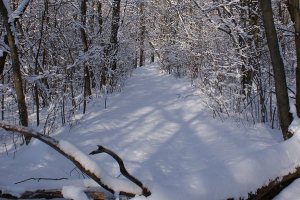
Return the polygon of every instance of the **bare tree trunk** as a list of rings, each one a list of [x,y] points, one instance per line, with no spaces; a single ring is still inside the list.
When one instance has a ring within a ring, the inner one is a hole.
[[[28,117],[27,108],[25,100],[25,94],[24,96],[22,77],[21,73],[21,69],[18,52],[17,46],[16,46],[14,33],[13,33],[11,28],[14,26],[15,21],[9,22],[8,16],[8,12],[5,6],[1,0],[0,3],[0,10],[3,20],[4,25],[6,29],[9,48],[10,48],[10,55],[12,62],[13,77],[14,85],[16,93],[18,107],[19,113],[19,118],[21,125],[26,126],[28,126]],[[26,139],[26,143],[29,143],[30,139],[31,138],[24,138]],[[26,5],[25,8],[23,9],[26,9]]]
[[[140,50],[139,61],[139,65],[140,67],[145,65],[145,44],[144,46],[145,40],[145,35],[146,31],[145,22],[145,14],[144,12],[145,8],[145,4],[143,0],[141,3],[140,1]]]
[[[2,55],[1,57],[0,55],[0,75],[4,74],[3,73],[6,60],[6,58],[8,54],[5,50]],[[7,35],[4,35],[4,43],[7,44],[8,44],[8,40]]]
[[[264,1],[259,1],[261,6],[262,14],[266,35],[272,63],[274,74],[275,86],[275,90],[277,101],[277,105],[279,114],[280,124],[284,139],[287,139],[291,136],[288,132],[288,128],[292,120],[292,116],[290,112],[289,113],[290,108],[289,103],[286,79],[282,57],[280,53],[278,41],[277,34],[274,23],[273,14],[271,3],[271,0],[262,0]]]
[[[0,76],[2,80],[2,84],[4,84],[4,78],[5,78],[4,74],[3,74],[6,61],[6,59],[8,54],[5,50],[2,55],[1,57],[0,55]],[[5,102],[4,104],[5,99],[4,92],[1,96],[1,119],[4,120],[4,114]],[[7,35],[4,35],[4,43],[7,44],[8,44],[8,42]]]
[[[83,51],[86,52],[88,51],[88,46],[87,35],[85,30],[86,20],[87,5],[87,0],[82,0],[81,3],[81,26],[80,30],[81,38],[83,46]],[[84,65],[84,98],[83,113],[87,112],[86,111],[87,97],[91,96],[92,92],[91,91],[91,84],[89,67],[85,64]]]
[[[5,97],[4,93],[2,93],[1,98],[1,119],[4,120],[5,112],[4,114],[5,104]],[[4,75],[2,75],[2,83],[4,86]]]
[[[300,4],[299,0],[288,0],[287,3],[288,9],[292,20],[294,24],[295,32],[295,37],[296,55],[297,59],[296,76],[296,102],[297,114],[299,118],[300,116]]]
[[[103,24],[102,9],[102,3],[99,1],[97,1],[97,5],[98,17],[99,33],[101,36],[103,29]]]
[[[40,37],[38,44],[38,47],[35,58],[35,74],[37,75],[39,74],[38,70],[39,60],[39,56],[41,49],[43,39],[44,27],[44,23],[46,16],[48,12],[48,1],[46,0],[44,2],[44,10],[41,18],[41,22]],[[40,114],[39,110],[40,106],[39,99],[39,93],[38,84],[40,80],[36,80],[34,86],[34,92],[36,108],[36,122],[38,127],[40,123]]]
[[[120,18],[120,6],[121,0],[114,0],[112,6],[112,22],[111,27],[110,46],[110,66],[113,71],[115,71],[117,68],[117,57],[116,59],[118,48],[118,34]]]
[[[290,14],[291,18],[292,21],[295,22],[295,17],[296,5],[298,1],[296,0],[286,0],[287,8]]]
[[[294,26],[295,24],[295,35],[296,53],[297,60],[296,75],[296,100],[297,114],[299,118],[300,116],[300,2],[296,3],[295,19]]]
[[[150,62],[153,63],[155,62],[155,55],[154,50],[151,50],[151,57]]]

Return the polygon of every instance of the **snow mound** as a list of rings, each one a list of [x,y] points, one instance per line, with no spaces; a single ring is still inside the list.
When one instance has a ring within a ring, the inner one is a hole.
[[[63,197],[67,199],[80,200],[89,200],[89,199],[84,192],[84,188],[75,186],[63,186],[62,191]]]

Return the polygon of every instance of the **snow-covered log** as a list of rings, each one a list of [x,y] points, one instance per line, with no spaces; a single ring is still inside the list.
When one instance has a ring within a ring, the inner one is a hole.
[[[101,171],[100,167],[92,160],[86,155],[71,144],[69,142],[62,140],[59,141],[49,136],[44,135],[38,132],[25,127],[12,125],[0,121],[0,127],[10,132],[16,132],[21,134],[26,137],[30,137],[35,138],[41,141],[54,149],[69,160],[80,170],[96,182],[101,186],[108,191],[113,194],[118,194],[128,196],[132,196],[139,195],[148,196],[151,194],[149,190],[135,183],[114,178],[109,176]]]
[[[278,177],[272,181],[267,185],[257,190],[256,194],[249,194],[249,199],[272,199],[279,194],[282,190],[288,186],[295,180],[299,178],[300,178],[300,167],[297,167],[293,173],[290,173],[280,178],[281,177]]]
[[[279,177],[279,176],[270,181],[267,185],[263,186],[262,187],[257,189],[255,193],[251,192],[248,194],[248,198],[245,199],[249,200],[270,200],[277,196],[280,192],[288,186],[295,180],[299,178],[300,178],[300,167],[297,167],[294,172],[288,174],[283,176],[284,177]],[[227,200],[233,200],[236,198],[230,198]],[[244,199],[243,197],[238,198],[240,199]]]
[[[4,198],[7,199],[37,199],[41,198],[45,199],[49,199],[64,198],[64,196],[61,190],[42,190],[30,191],[26,191],[23,193],[19,195],[11,194],[7,192],[3,191],[0,190],[0,199]],[[89,197],[94,200],[110,200],[110,197],[106,196],[103,192],[97,191],[87,190],[83,192]]]

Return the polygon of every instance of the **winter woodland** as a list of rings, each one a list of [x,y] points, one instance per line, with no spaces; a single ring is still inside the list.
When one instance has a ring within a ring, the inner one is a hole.
[[[148,199],[152,200],[245,199],[294,199],[299,197],[300,153],[300,34],[300,4],[299,0],[94,0],[0,0],[0,165],[0,198],[19,197],[30,192],[47,191],[40,196],[51,195],[68,199]],[[105,196],[97,197],[98,192]]]

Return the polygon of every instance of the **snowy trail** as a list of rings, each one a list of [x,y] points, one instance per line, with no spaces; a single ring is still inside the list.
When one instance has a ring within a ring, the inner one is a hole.
[[[80,123],[72,128],[63,128],[56,137],[67,140],[75,145],[84,152],[88,153],[96,148],[96,145],[101,144],[117,152],[123,159],[130,172],[141,179],[152,189],[153,193],[150,199],[173,200],[196,200],[214,195],[204,191],[207,179],[210,173],[214,173],[210,168],[224,174],[231,174],[227,166],[235,160],[244,158],[248,155],[276,144],[280,141],[280,135],[259,124],[256,128],[238,127],[235,123],[227,122],[223,123],[211,117],[201,98],[188,82],[162,73],[153,65],[135,70],[127,85],[121,93],[108,96],[108,108],[104,109],[103,101],[88,105],[88,112]],[[66,177],[76,180],[81,177],[80,173],[72,171],[74,167],[49,148],[35,140],[31,145],[17,152],[16,159],[4,154],[0,154],[0,186],[12,186],[15,182],[32,177]],[[96,161],[114,176],[119,176],[117,164],[110,158],[104,155],[98,155],[93,157]],[[26,182],[19,187],[29,188],[57,186],[57,182]]]

